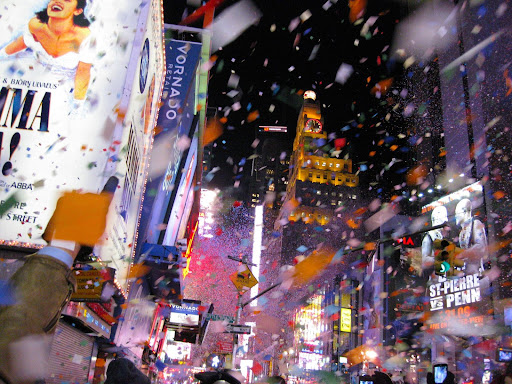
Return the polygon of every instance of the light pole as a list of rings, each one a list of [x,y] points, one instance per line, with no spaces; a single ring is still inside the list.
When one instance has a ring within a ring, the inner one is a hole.
[[[242,287],[235,284],[237,291],[237,306],[235,316],[235,325],[239,325],[238,324],[240,320],[243,308],[244,307],[242,303],[242,297],[245,292]],[[235,369],[236,367],[236,357],[238,346],[238,334],[233,331],[233,341],[232,364],[232,368]],[[244,265],[249,269],[248,266],[256,266],[248,261],[248,255],[240,255],[239,257],[229,256],[228,255],[228,259],[232,260],[237,261]]]

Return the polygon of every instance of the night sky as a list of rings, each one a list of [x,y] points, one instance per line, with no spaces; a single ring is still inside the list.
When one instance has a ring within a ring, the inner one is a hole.
[[[397,79],[402,75],[403,63],[391,54],[391,44],[397,23],[409,11],[403,1],[370,1],[357,17],[353,17],[347,1],[285,0],[252,0],[251,4],[262,13],[257,22],[247,28],[239,37],[211,54],[216,60],[210,71],[208,98],[209,113],[216,109],[218,118],[224,118],[224,133],[214,144],[212,166],[221,168],[210,183],[216,186],[232,186],[240,169],[239,163],[252,154],[258,125],[284,125],[294,132],[304,90],[314,89],[322,105],[326,131],[338,137],[347,137],[349,153],[355,164],[368,161],[360,149],[366,149],[377,132],[375,126],[387,114],[388,104],[371,92],[378,82],[392,78]],[[177,24],[196,9],[181,0],[165,8],[165,22],[171,24]],[[215,19],[219,18],[240,1],[223,1],[217,9]],[[201,19],[189,26],[202,27]],[[364,5],[365,1],[355,1],[356,5]],[[229,23],[224,27],[229,30]]]

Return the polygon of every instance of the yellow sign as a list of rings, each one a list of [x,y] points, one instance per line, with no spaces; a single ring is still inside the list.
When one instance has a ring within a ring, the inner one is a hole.
[[[341,308],[340,315],[340,331],[343,332],[351,332],[351,324],[352,320],[351,315],[351,309],[345,308]]]
[[[91,270],[76,270],[74,271],[77,284],[77,290],[71,296],[71,301],[101,301],[101,296],[103,285],[104,279],[101,274],[99,270],[93,269]]]
[[[254,276],[247,266],[245,270],[236,272],[230,275],[230,279],[233,283],[239,292],[244,293],[250,289],[257,284],[258,284],[258,280]]]

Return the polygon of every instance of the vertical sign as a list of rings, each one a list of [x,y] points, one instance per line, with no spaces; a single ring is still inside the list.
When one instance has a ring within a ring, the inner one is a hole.
[[[340,315],[340,331],[343,332],[351,332],[352,317],[351,310],[352,309],[345,308],[341,308]]]
[[[160,109],[157,125],[164,132],[164,136],[170,145],[172,156],[169,166],[166,173],[163,185],[163,190],[172,190],[171,186],[174,185],[178,171],[182,150],[178,144],[178,137],[183,134],[187,134],[189,132],[180,132],[180,128],[182,130],[190,128],[181,125],[182,112],[191,82],[195,74],[201,51],[201,44],[187,41],[180,41],[172,39],[166,42],[165,53],[166,51],[166,64],[165,79],[162,97],[162,105]]]
[[[425,234],[422,243],[422,257],[424,269],[432,268],[435,258],[436,251],[432,246],[434,240],[444,239],[453,242],[462,251],[457,257],[464,262],[464,266],[451,277],[438,276],[431,273],[428,289],[430,318],[428,323],[429,329],[437,332],[460,335],[472,335],[476,328],[483,328],[486,322],[484,317],[492,307],[491,296],[489,290],[489,278],[485,276],[485,269],[489,267],[489,258],[488,243],[485,223],[486,219],[483,202],[483,186],[479,181],[464,188],[445,196],[434,202],[422,208],[422,213],[430,215],[432,225],[447,223],[445,228],[430,231]]]

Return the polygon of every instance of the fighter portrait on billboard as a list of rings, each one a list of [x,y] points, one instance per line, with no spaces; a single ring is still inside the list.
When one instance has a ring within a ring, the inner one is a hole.
[[[489,257],[487,248],[488,244],[485,230],[485,226],[479,218],[472,215],[472,203],[467,197],[459,201],[455,210],[455,218],[456,224],[460,229],[458,240],[458,246],[465,251],[461,254],[466,266],[467,273],[476,273],[484,269],[484,264],[487,263]]]
[[[473,215],[473,205],[471,200],[467,197],[463,197],[455,201],[457,205],[451,214],[452,220],[449,220],[447,206],[453,209],[452,204],[442,205],[436,206],[431,212],[431,222],[432,228],[444,224],[446,226],[428,231],[423,238],[422,243],[422,266],[424,275],[428,275],[432,273],[435,259],[434,241],[444,239],[454,242],[456,246],[462,250],[457,257],[464,262],[463,270],[465,274],[480,273],[484,270],[484,266],[487,262],[489,257],[488,252],[488,243],[486,233],[485,226],[479,217]]]
[[[50,0],[45,8],[37,12],[24,28],[22,34],[13,40],[0,50],[0,60],[11,58],[22,59],[31,55],[42,67],[57,78],[61,84],[67,80],[71,81],[70,90],[71,99],[70,112],[74,114],[83,107],[91,76],[91,69],[95,55],[93,40],[89,26],[90,22],[84,13],[87,5],[87,0]]]
[[[422,264],[424,276],[428,277],[427,289],[429,300],[429,315],[428,326],[432,331],[455,335],[484,335],[492,330],[484,324],[492,324],[486,320],[491,307],[490,280],[486,272],[489,267],[489,250],[485,222],[485,212],[483,186],[480,181],[449,194],[422,208],[423,214],[429,214],[432,227],[441,226],[427,232],[422,239]],[[442,260],[449,265],[447,270],[433,268]]]

